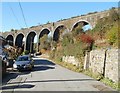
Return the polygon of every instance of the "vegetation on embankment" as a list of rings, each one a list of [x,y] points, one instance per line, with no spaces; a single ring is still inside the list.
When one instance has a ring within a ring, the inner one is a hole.
[[[63,56],[74,56],[79,59],[80,63],[82,64],[84,62],[81,62],[81,58],[85,56],[85,52],[88,51],[93,50],[91,49],[101,48],[105,48],[116,47],[118,48],[119,41],[118,30],[118,21],[120,21],[120,18],[116,10],[114,8],[110,10],[110,15],[106,17],[102,18],[99,20],[98,21],[96,25],[92,30],[84,31],[83,32],[82,25],[83,24],[80,24],[74,29],[73,30],[71,33],[66,33],[68,34],[63,35],[62,40],[60,40],[56,42],[53,44],[52,45],[54,46],[54,50],[52,50],[50,55],[52,59],[54,59],[59,62],[61,61]]]
[[[95,75],[95,74],[89,71],[84,71],[83,68],[84,61],[83,58],[85,57],[85,53],[86,51],[90,51],[94,49],[103,48],[111,48],[111,47],[115,48],[119,48],[120,44],[119,42],[120,42],[119,36],[120,34],[118,34],[119,32],[118,23],[120,20],[120,16],[117,11],[114,8],[110,10],[110,15],[106,17],[99,19],[95,27],[91,30],[83,31],[82,26],[80,23],[71,33],[66,33],[68,34],[63,35],[62,40],[57,41],[59,42],[54,42],[54,48],[51,52],[50,50],[50,58],[54,60],[54,61],[60,65],[65,67],[71,70],[78,72],[82,72],[98,80],[103,82],[108,85],[112,87],[112,88],[119,89],[118,86],[119,85],[115,83],[111,80],[105,78],[100,74]],[[80,65],[81,63],[80,67],[78,67],[68,63],[62,62],[62,57],[65,56],[75,56],[78,60],[79,58]]]
[[[95,27],[96,28],[94,28],[91,30],[87,32],[92,35],[95,41],[95,45],[97,48],[101,48],[105,47],[103,48],[110,47],[117,47],[117,49],[120,45],[120,38],[119,40],[120,34],[119,35],[120,31],[120,28],[118,27],[120,20],[120,16],[118,12],[119,11],[116,11],[113,7],[111,10],[110,8],[110,12],[109,16],[102,18],[99,20],[98,21]],[[104,41],[100,43],[99,41]]]
[[[50,56],[50,58],[56,62],[57,63],[71,70],[78,72],[82,72],[96,79],[104,82],[112,87],[116,89],[118,89],[118,84],[116,84],[110,80],[105,78],[100,74],[95,75],[95,74],[89,71],[84,71],[83,69],[84,59],[86,51],[90,51],[94,49],[102,48],[106,48],[105,49],[113,47],[114,48],[119,48],[120,44],[120,38],[119,40],[120,35],[119,32],[118,23],[120,20],[120,16],[117,11],[113,8],[109,10],[111,11],[110,12],[109,16],[107,16],[103,18],[99,19],[96,25],[92,30],[90,29],[86,31],[83,30],[83,23],[79,23],[71,32],[63,34],[62,35],[60,39],[56,41],[54,41],[50,38],[46,37],[46,35],[41,38],[40,43],[41,41],[41,46],[40,50],[43,54],[44,53],[43,50],[49,50]],[[75,66],[72,64],[67,63],[63,62],[62,61],[63,56],[73,56],[79,60],[79,62],[80,66]],[[60,31],[59,35],[60,33],[64,31]]]
[[[11,59],[15,60],[18,56],[22,54],[22,48],[19,48],[15,46],[10,46],[11,48],[6,49],[8,48],[4,48],[4,50],[3,51],[7,53],[8,53],[9,57],[9,59]]]
[[[61,66],[66,68],[75,72],[81,73],[81,72],[99,81],[100,81],[109,86],[112,87],[112,88],[120,91],[120,82],[116,83],[111,80],[111,79],[103,77],[103,75],[98,73],[99,74],[96,74],[92,72],[89,70],[83,70],[83,69],[82,65],[81,67],[78,67],[72,64],[64,62],[60,62],[56,61],[57,62],[53,61],[56,63]]]

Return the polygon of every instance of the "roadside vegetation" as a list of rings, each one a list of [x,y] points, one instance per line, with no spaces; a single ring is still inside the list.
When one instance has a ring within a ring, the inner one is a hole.
[[[7,49],[8,48],[4,48],[4,50],[7,54],[8,52],[9,58],[10,59],[15,60],[18,56],[22,54],[22,48],[19,48],[15,46],[11,46],[11,48]]]
[[[96,48],[101,48],[114,47],[118,48],[120,45],[118,42],[120,42],[119,40],[120,34],[118,34],[119,32],[118,24],[120,20],[120,15],[118,14],[118,10],[117,12],[113,7],[110,11],[110,13],[108,17],[100,18],[102,19],[98,20],[97,24],[94,29],[90,30],[88,33],[92,35],[94,36],[92,37],[96,40],[95,44]],[[100,42],[101,40],[101,44]]]
[[[96,79],[97,80],[104,82],[105,84],[110,86],[115,89],[119,89],[118,84],[115,83],[111,80],[107,78],[104,78],[103,75],[99,74],[92,73],[92,72],[88,70],[86,71],[83,70],[84,59],[86,51],[90,51],[96,49],[100,49],[114,48],[119,48],[120,44],[119,41],[120,43],[119,35],[120,35],[118,31],[118,23],[120,20],[120,16],[117,11],[113,8],[110,11],[110,15],[106,17],[99,19],[96,26],[91,30],[90,29],[86,31],[85,32],[82,28],[82,25],[78,25],[71,33],[66,33],[68,34],[63,35],[62,40],[58,40],[57,42],[52,42],[53,47],[54,47],[52,51],[50,51],[50,58],[56,62],[58,64],[71,70],[78,72],[82,72]],[[78,66],[78,67],[72,64],[66,63],[61,61],[63,56],[73,56],[79,60],[80,66]]]
[[[110,15],[99,20],[98,21],[96,25],[92,30],[90,29],[86,31],[83,30],[83,24],[81,24],[81,23],[74,28],[71,32],[67,33],[62,36],[62,40],[61,38],[57,41],[53,41],[52,38],[48,38],[48,36],[46,35],[42,36],[39,41],[40,41],[40,45],[39,50],[42,54],[47,53],[49,53],[50,57],[50,59],[54,60],[54,62],[73,71],[80,72],[81,72],[90,76],[94,78],[99,81],[101,81],[110,86],[116,89],[120,89],[118,88],[118,84],[115,83],[111,80],[107,78],[104,78],[103,75],[99,74],[92,73],[90,70],[85,71],[83,68],[84,62],[85,53],[88,51],[89,51],[100,48],[109,48],[113,47],[115,48],[119,48],[120,44],[120,38],[119,40],[120,35],[118,31],[120,31],[118,27],[118,23],[120,20],[120,16],[117,11],[113,8],[110,11]],[[64,62],[62,61],[63,56],[73,56],[79,60],[79,66],[76,66],[72,64]],[[22,54],[28,54],[29,52],[27,51],[21,52],[22,50],[20,49],[15,50],[17,51],[11,50],[4,50],[8,52],[12,59],[17,59],[15,58]],[[13,30],[14,29],[10,30],[13,31]],[[59,34],[61,34],[60,32]]]

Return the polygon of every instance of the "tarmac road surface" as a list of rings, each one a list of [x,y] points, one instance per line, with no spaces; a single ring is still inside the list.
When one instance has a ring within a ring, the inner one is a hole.
[[[100,82],[88,76],[81,73],[77,73],[69,70],[58,65],[44,58],[34,58],[35,66],[32,71],[15,72],[9,72],[7,76],[6,77],[8,78],[3,78],[2,92],[3,91],[11,91],[11,93],[13,93],[15,91],[116,91],[111,88]]]

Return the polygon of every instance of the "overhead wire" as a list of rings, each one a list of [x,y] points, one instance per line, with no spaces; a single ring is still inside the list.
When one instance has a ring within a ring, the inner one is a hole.
[[[20,27],[21,28],[22,28],[16,15],[15,14],[13,8],[9,5],[11,4],[8,4],[10,9],[13,14],[13,15],[15,18],[17,22]]]
[[[21,2],[20,4],[20,0],[19,1],[19,6],[21,10],[22,14],[25,24],[26,27],[28,28],[28,27],[25,17],[22,7]]]

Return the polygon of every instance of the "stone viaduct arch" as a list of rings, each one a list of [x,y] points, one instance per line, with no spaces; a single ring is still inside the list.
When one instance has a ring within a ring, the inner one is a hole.
[[[12,36],[11,34],[7,36],[6,39],[7,41],[8,39],[8,43],[12,46],[14,45],[14,39],[13,34]]]
[[[32,53],[35,51],[33,49],[34,45],[34,41],[35,35],[37,35],[35,31],[31,31],[31,33],[30,31],[26,37],[26,50]]]
[[[48,28],[45,28],[41,29],[41,30],[38,37],[38,50],[39,52],[40,44],[40,38],[44,36],[44,35],[48,35],[50,33],[50,29]]]
[[[22,29],[23,30],[18,30],[17,33],[15,31],[9,32],[7,32],[3,33],[3,37],[6,37],[7,40],[12,41],[11,45],[18,45],[16,46],[21,47],[22,45],[23,35],[25,39],[26,39],[24,45],[24,50],[28,50],[29,52],[33,52],[33,48],[34,44],[33,45],[34,38],[37,34],[37,37],[38,41],[40,41],[39,40],[44,34],[48,34],[47,35],[51,32],[53,34],[51,34],[54,41],[58,41],[62,38],[61,35],[64,35],[66,31],[67,32],[71,31],[80,24],[83,24],[83,26],[89,24],[94,28],[97,22],[97,20],[107,16],[109,16],[109,10],[105,11],[99,12],[83,15],[83,16],[74,17],[67,19],[62,20],[55,22],[50,23],[41,25],[28,28]],[[38,44],[38,48],[40,44],[40,43],[41,42],[37,42]]]
[[[83,26],[88,25],[88,23],[91,27],[91,25],[88,21],[84,20],[80,20],[76,22],[75,22],[72,27],[70,31],[73,31],[76,27],[80,25]]]
[[[53,37],[53,41],[54,41],[58,42],[61,38],[62,40],[62,35],[63,35],[69,31],[67,27],[63,25],[60,25],[56,27],[54,31]]]
[[[23,41],[24,35],[21,33],[17,35],[15,39],[15,46],[19,47],[24,48],[24,42]]]

